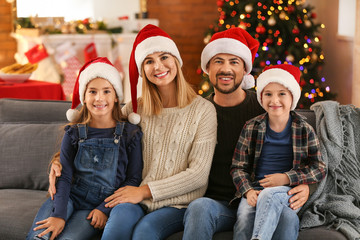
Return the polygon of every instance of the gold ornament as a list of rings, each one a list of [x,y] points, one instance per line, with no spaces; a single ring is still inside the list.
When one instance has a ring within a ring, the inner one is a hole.
[[[208,82],[207,81],[203,83],[201,87],[201,91],[202,89],[205,93],[206,92],[210,89],[210,86]]]
[[[208,44],[211,38],[211,36],[209,33],[204,39],[204,43],[207,44]]]
[[[311,27],[311,25],[312,25],[310,20],[305,20],[304,23],[306,27]]]
[[[282,20],[284,20],[287,16],[285,12],[283,11],[279,14],[279,18]]]

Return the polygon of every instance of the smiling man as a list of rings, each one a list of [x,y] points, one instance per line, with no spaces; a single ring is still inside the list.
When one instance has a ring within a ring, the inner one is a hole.
[[[218,124],[217,133],[217,143],[210,173],[208,187],[205,196],[195,200],[189,205],[184,218],[185,229],[183,239],[188,240],[212,239],[214,232],[232,231],[236,218],[236,213],[238,202],[232,201],[235,197],[236,190],[230,174],[230,169],[235,147],[242,129],[246,121],[265,112],[257,100],[256,92],[248,90],[254,86],[254,78],[250,74],[259,44],[251,35],[241,28],[232,28],[225,31],[214,34],[202,53],[201,60],[202,70],[209,75],[210,82],[214,87],[214,93],[207,98],[216,106]],[[292,208],[297,208],[303,205],[308,198],[309,188],[301,185],[291,190],[294,195],[290,200]],[[292,231],[284,227],[291,221],[298,221],[297,216],[290,212],[284,212],[281,217],[277,231],[279,239],[285,239],[287,231]]]

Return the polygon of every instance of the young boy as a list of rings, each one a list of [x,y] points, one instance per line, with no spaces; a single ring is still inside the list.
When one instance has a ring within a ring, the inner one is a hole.
[[[278,239],[273,235],[277,226],[282,210],[289,207],[288,201],[290,197],[287,193],[292,187],[301,184],[311,184],[321,181],[325,176],[325,165],[322,160],[319,148],[319,142],[312,127],[299,115],[293,111],[296,106],[301,94],[299,83],[300,79],[300,71],[296,66],[282,64],[265,68],[263,73],[257,78],[257,100],[267,112],[250,120],[245,124],[240,136],[235,150],[231,169],[231,173],[237,192],[237,197],[242,197],[237,213],[237,221],[234,227],[234,239]],[[297,229],[295,237],[289,235],[287,239],[297,239],[299,224],[287,227]]]

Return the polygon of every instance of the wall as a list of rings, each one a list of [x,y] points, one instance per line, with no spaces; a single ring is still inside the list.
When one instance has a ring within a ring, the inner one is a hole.
[[[216,0],[170,0],[149,0],[147,5],[149,17],[159,19],[159,26],[171,36],[176,43],[181,54],[184,64],[183,69],[186,79],[195,86],[198,87],[200,80],[200,76],[195,72],[200,65],[200,58],[202,50],[205,45],[203,41],[205,32],[209,26],[211,24],[218,19],[218,16]]]
[[[356,6],[357,4],[356,11],[356,20],[355,29],[354,48],[353,69],[354,70],[353,77],[352,99],[352,102],[355,106],[360,107],[360,93],[359,95],[360,89],[360,70],[358,66],[358,65],[360,61],[360,0],[356,0]]]
[[[15,62],[14,55],[16,52],[16,41],[10,35],[10,33],[12,29],[12,25],[11,18],[12,20],[11,9],[11,4],[10,4],[4,0],[0,0],[0,68],[11,64]]]
[[[336,100],[342,104],[352,104],[352,91],[353,83],[352,85],[353,71],[353,54],[354,48],[353,39],[341,37],[337,35],[338,27],[338,10],[339,0],[329,0],[325,1],[321,0],[307,0],[311,5],[315,7],[314,12],[318,15],[317,21],[325,24],[326,28],[321,31],[322,41],[322,45],[325,56],[325,62],[323,72],[327,83],[330,87],[332,92],[337,93],[337,98]]]

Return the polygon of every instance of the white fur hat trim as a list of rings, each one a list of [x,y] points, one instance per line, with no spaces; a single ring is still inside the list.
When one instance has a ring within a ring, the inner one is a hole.
[[[180,64],[181,67],[183,63],[178,49],[174,41],[171,39],[167,37],[161,36],[153,36],[155,37],[150,37],[145,39],[136,46],[135,55],[135,59],[139,74],[140,74],[141,77],[141,66],[144,60],[147,56],[147,55],[152,54],[158,52],[166,52],[171,54],[177,58]]]
[[[257,98],[262,107],[261,95],[264,88],[270,83],[277,83],[281,84],[287,88],[291,93],[293,98],[291,109],[293,111],[296,107],[301,95],[301,90],[299,84],[296,80],[292,74],[285,70],[278,68],[272,68],[274,69],[269,69],[260,74],[258,78],[257,79]]]
[[[234,55],[240,57],[244,61],[246,73],[249,74],[252,69],[252,55],[249,47],[240,41],[232,38],[219,38],[208,43],[202,52],[201,57],[201,67],[204,72],[208,75],[207,65],[212,58],[216,55],[221,53]]]

